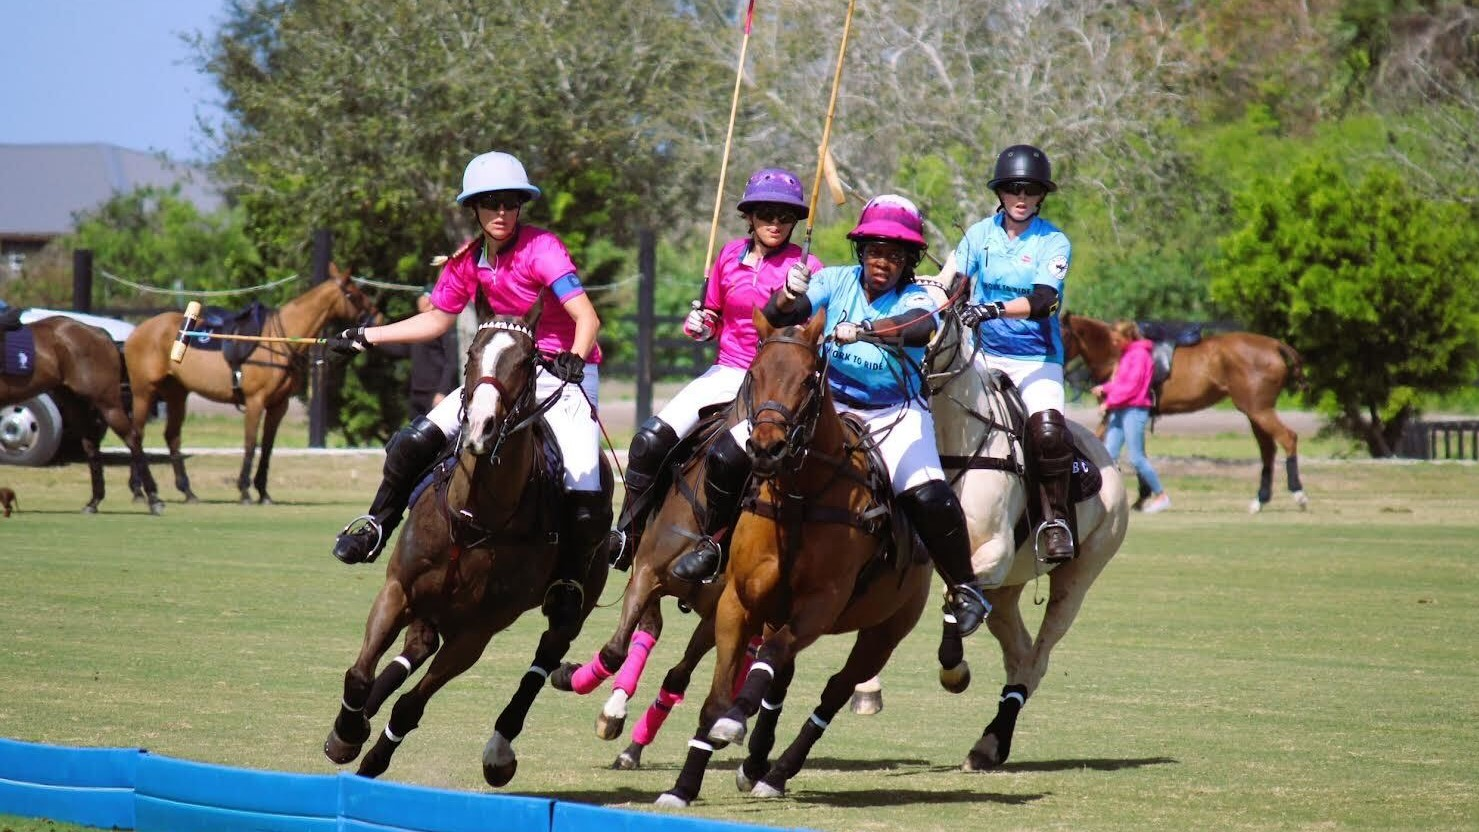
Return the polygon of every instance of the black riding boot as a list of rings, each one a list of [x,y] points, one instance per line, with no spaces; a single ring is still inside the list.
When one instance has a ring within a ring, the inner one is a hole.
[[[422,476],[440,457],[446,446],[446,436],[436,424],[422,416],[396,433],[387,444],[382,481],[367,514],[355,519],[338,536],[333,551],[334,557],[347,564],[373,561],[381,552],[401,520],[413,490]]]
[[[1029,436],[1041,504],[1042,522],[1035,532],[1034,541],[1043,563],[1053,564],[1068,561],[1074,557],[1075,547],[1069,523],[1069,489],[1074,453],[1071,436],[1062,413],[1050,409],[1032,415],[1028,420]]]
[[[610,559],[613,568],[624,570],[629,567],[636,549],[638,534],[634,527],[638,515],[643,513],[646,496],[657,479],[668,456],[681,439],[671,426],[656,416],[647,419],[630,442],[628,460],[624,475],[625,483],[625,495],[622,511],[615,530]]]
[[[990,606],[977,588],[971,558],[972,551],[963,510],[956,496],[944,480],[934,480],[910,489],[899,495],[897,500],[929,553],[937,569],[948,584],[946,612],[953,616],[961,638],[968,636],[978,628],[990,612]]]
[[[547,589],[541,610],[553,627],[563,627],[579,621],[584,607],[584,586],[593,553],[605,540],[610,528],[612,517],[611,500],[604,492],[568,491],[563,494],[563,520],[559,534],[558,557],[553,581]]]
[[[751,458],[738,444],[730,433],[724,432],[717,437],[706,457],[705,506],[702,536],[694,549],[677,559],[671,568],[672,574],[682,580],[710,582],[722,574],[727,558],[724,548],[715,538],[723,530],[732,526],[751,471]]]

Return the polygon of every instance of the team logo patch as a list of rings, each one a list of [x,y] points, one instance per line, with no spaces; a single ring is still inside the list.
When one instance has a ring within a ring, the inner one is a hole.
[[[1068,261],[1066,256],[1062,255],[1053,257],[1049,264],[1049,270],[1052,275],[1059,279],[1063,279],[1066,275],[1068,268]]]

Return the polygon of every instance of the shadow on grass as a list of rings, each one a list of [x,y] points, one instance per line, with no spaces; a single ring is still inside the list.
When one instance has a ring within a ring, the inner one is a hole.
[[[823,805],[835,808],[864,808],[919,804],[976,804],[1025,805],[1046,798],[1048,793],[1026,794],[1005,794],[962,789],[958,790],[903,790],[892,788],[884,790],[837,792],[788,792],[782,800],[805,805]],[[562,801],[607,806],[618,804],[651,805],[660,794],[650,789],[618,787],[606,790],[541,790],[540,796]],[[755,798],[756,810],[773,808],[777,800]],[[727,784],[709,783],[710,788],[733,788]],[[737,809],[743,813],[744,807],[727,806],[726,811]],[[701,796],[695,807],[703,809],[703,800]]]

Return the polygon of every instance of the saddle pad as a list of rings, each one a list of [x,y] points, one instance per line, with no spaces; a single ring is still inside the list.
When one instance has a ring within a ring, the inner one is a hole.
[[[6,332],[3,336],[3,362],[0,362],[0,373],[16,376],[30,376],[34,372],[35,360],[34,334],[29,327],[25,326],[18,329]]]
[[[1080,451],[1075,448],[1075,455],[1071,469],[1070,484],[1070,499],[1074,504],[1095,497],[1102,487],[1102,475],[1099,469]]]

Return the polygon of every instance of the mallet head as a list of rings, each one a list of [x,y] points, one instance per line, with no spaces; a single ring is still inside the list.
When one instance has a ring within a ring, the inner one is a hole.
[[[190,301],[187,305],[184,315],[181,328],[176,341],[171,347],[170,358],[173,363],[178,363],[182,361],[188,346],[186,332],[195,330],[201,311],[201,304],[197,301]]]

